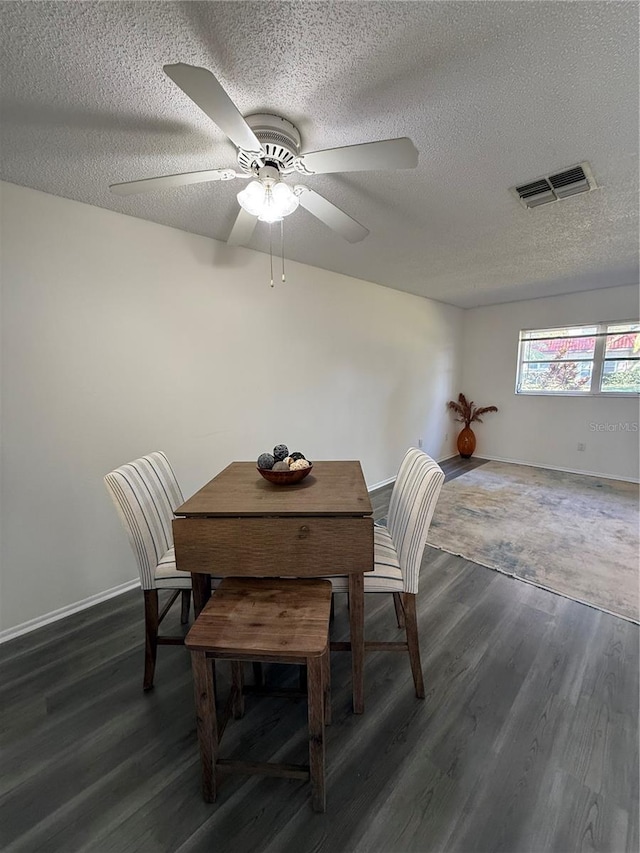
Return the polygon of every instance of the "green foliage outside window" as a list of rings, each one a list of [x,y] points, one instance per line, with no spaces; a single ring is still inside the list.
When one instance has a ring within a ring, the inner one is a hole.
[[[517,393],[582,394],[640,394],[640,324],[636,322],[616,323],[600,323],[589,326],[523,331],[520,335]]]

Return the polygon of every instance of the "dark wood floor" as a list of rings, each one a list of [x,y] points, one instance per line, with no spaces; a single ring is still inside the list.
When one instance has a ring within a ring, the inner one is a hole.
[[[467,472],[486,464],[488,460],[473,457],[469,459],[464,459],[457,456],[440,463],[445,475],[445,483],[458,477]],[[370,493],[373,508],[375,520],[383,520],[386,515],[391,494],[393,487],[393,482]]]
[[[161,647],[155,691],[142,694],[142,601],[136,590],[0,646],[0,847],[6,852],[85,853],[326,853],[553,853],[638,851],[638,626],[436,550],[426,549],[418,601],[427,699],[416,700],[406,657],[381,652],[367,657],[365,714],[359,718],[350,711],[349,655],[336,653],[332,660],[334,723],[327,731],[328,811],[324,816],[312,812],[306,785],[297,781],[234,777],[225,782],[217,805],[202,803],[189,660],[182,647]],[[249,700],[244,720],[230,722],[222,744],[227,754],[264,760],[305,761],[306,709],[304,701]],[[398,637],[390,599],[368,596],[366,622],[369,639]],[[337,639],[347,636],[346,607],[339,596],[334,631]],[[271,669],[269,675],[284,682],[296,678],[293,668]],[[377,514],[386,512],[384,502],[375,497]]]

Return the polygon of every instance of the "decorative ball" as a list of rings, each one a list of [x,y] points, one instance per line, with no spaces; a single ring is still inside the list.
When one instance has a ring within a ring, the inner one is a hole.
[[[294,452],[290,454],[290,458],[295,461],[296,460],[305,459],[306,457],[300,452]]]
[[[274,456],[269,453],[261,453],[257,460],[257,464],[258,468],[265,469],[272,469],[274,465],[275,461]]]
[[[290,469],[288,464],[283,460],[275,462],[272,469],[274,471],[289,471]]]
[[[295,470],[301,470],[310,467],[310,463],[304,458],[300,458],[295,460],[290,466],[290,470],[294,471]]]
[[[284,461],[290,466],[293,461],[294,461],[292,457],[291,456],[287,456]]]
[[[273,455],[276,461],[281,461],[285,459],[289,455],[289,451],[286,445],[280,444],[275,446],[273,451]]]

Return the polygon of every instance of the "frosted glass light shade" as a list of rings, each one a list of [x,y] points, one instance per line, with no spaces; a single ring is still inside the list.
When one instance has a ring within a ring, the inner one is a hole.
[[[298,198],[289,186],[281,182],[270,185],[254,180],[249,183],[245,189],[238,193],[237,198],[240,205],[249,213],[266,222],[274,222],[278,221],[294,212],[300,203]]]
[[[289,215],[295,211],[299,204],[299,199],[287,184],[280,182],[275,184],[271,191],[273,199],[273,205],[280,213],[282,217]]]
[[[241,192],[237,193],[237,199],[240,205],[249,213],[255,216],[259,216],[262,212],[264,206],[266,189],[262,183],[256,180],[252,180]]]

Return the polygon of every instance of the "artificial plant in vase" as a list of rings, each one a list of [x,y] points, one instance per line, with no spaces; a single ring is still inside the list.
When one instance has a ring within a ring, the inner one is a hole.
[[[475,450],[476,444],[476,440],[475,435],[470,425],[473,422],[483,422],[481,416],[490,412],[497,412],[498,408],[492,405],[485,407],[476,407],[473,401],[467,401],[465,395],[460,393],[457,401],[448,401],[447,408],[455,412],[457,416],[454,420],[464,423],[464,427],[458,435],[457,444],[458,450],[462,458],[470,458]]]

